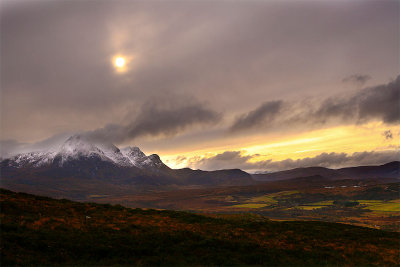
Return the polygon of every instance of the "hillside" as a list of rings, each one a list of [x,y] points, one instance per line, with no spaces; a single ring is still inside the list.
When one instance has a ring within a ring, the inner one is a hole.
[[[400,161],[394,161],[382,165],[374,166],[363,166],[351,167],[336,169],[332,169],[321,167],[315,167],[297,168],[289,170],[275,172],[271,173],[257,174],[252,175],[255,180],[262,181],[269,181],[286,180],[295,178],[299,177],[316,176],[320,176],[325,179],[333,180],[344,179],[390,179],[395,180],[400,178]]]
[[[398,255],[399,234],[372,229],[341,224],[309,221],[275,222],[261,216],[251,215],[223,215],[203,216],[184,212],[156,210],[130,209],[117,205],[81,203],[1,190],[1,265],[8,265],[174,265],[255,265],[310,266],[342,265],[351,266],[397,266],[400,262]]]

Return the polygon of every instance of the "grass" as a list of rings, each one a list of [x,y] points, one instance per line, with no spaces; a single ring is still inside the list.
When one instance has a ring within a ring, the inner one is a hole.
[[[305,210],[312,210],[322,208],[333,205],[333,200],[326,200],[328,201],[323,201],[311,203],[298,206],[297,207],[297,208]]]
[[[247,202],[253,203],[257,203],[262,202],[262,203],[275,204],[279,202],[273,197],[275,196],[265,195],[264,196],[254,197],[246,201]]]
[[[255,197],[249,198],[251,199],[244,201],[247,203],[259,203],[257,204],[265,203],[270,205],[277,204],[278,204],[280,198],[281,199],[287,199],[287,197],[291,197],[292,195],[297,194],[300,192],[298,191],[280,191],[282,192],[273,193],[261,196]]]
[[[0,266],[7,266],[399,266],[398,248],[400,234],[342,224],[312,221],[273,222],[260,215],[244,215],[224,216],[220,218],[170,210],[132,209],[117,205],[86,203],[81,203],[65,200],[58,200],[4,190],[0,190],[1,229],[0,242]]]
[[[364,205],[364,209],[368,209],[373,211],[390,212],[400,212],[400,199],[395,200],[386,201],[380,200],[354,200],[355,202],[359,202],[360,205]],[[297,207],[297,208],[305,210],[312,210],[321,208],[334,205],[332,200],[326,200],[328,201],[323,201],[306,204],[298,206]]]
[[[398,200],[385,201],[379,200],[358,200],[358,201],[361,205],[365,205],[365,209],[368,209],[373,211],[388,212],[400,212],[400,199],[396,199]]]
[[[321,208],[326,207],[326,205],[319,205],[321,206],[315,205],[299,205],[301,206],[297,206],[295,207],[303,210],[313,210]]]
[[[259,208],[265,207],[270,205],[268,204],[264,204],[252,203],[248,203],[246,204],[242,204],[230,206],[233,208],[252,208],[250,209]]]
[[[110,195],[89,195],[89,198],[102,198],[107,197]]]

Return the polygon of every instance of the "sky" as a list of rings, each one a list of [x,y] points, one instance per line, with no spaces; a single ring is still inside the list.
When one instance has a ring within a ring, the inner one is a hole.
[[[74,133],[84,134],[97,141],[113,143],[119,147],[138,146],[147,154],[157,153],[168,166],[175,168],[189,167],[209,170],[231,168],[239,168],[252,172],[274,171],[307,166],[341,167],[384,163],[400,159],[400,124],[399,1],[352,1],[267,1],[129,1],[53,0],[41,1],[1,0],[0,20],[0,102],[0,149],[2,158],[29,151],[54,149]]]

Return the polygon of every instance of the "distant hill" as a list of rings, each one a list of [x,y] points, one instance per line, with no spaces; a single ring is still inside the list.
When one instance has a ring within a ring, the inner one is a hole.
[[[0,265],[5,266],[170,266],[250,266],[398,266],[400,262],[398,255],[399,233],[389,232],[373,229],[333,223],[310,221],[271,221],[264,217],[255,215],[221,215],[205,216],[176,211],[131,209],[116,205],[72,202],[68,200],[59,200],[0,189],[1,228],[0,243],[1,250]]]
[[[262,181],[271,181],[286,180],[301,177],[316,176],[320,176],[325,179],[333,180],[354,179],[372,179],[387,178],[400,179],[400,161],[395,161],[383,165],[375,166],[365,166],[353,167],[337,169],[331,169],[322,167],[318,167],[298,168],[290,170],[276,172],[263,174],[254,174],[252,175],[255,180]]]
[[[73,135],[64,142],[59,148],[49,151],[33,152],[21,154],[0,161],[1,186],[7,189],[45,195],[60,198],[64,197],[76,200],[83,200],[92,195],[117,195],[158,190],[170,190],[186,188],[198,188],[254,185],[267,181],[275,181],[295,179],[301,177],[312,177],[288,182],[292,183],[313,184],[321,180],[368,179],[390,179],[395,180],[400,178],[400,162],[393,162],[379,166],[367,166],[338,169],[331,169],[319,167],[302,168],[272,173],[251,175],[239,169],[234,169],[210,171],[194,170],[188,168],[180,169],[172,169],[165,165],[157,154],[147,156],[137,147],[129,147],[120,149],[112,144],[95,142],[79,135]]]

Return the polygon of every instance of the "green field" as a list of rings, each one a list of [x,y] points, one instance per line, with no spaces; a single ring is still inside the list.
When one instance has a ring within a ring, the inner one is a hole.
[[[250,209],[257,208],[262,208],[270,205],[268,204],[264,204],[250,203],[246,203],[248,204],[244,204],[234,205],[231,207],[236,208],[252,208]]]
[[[365,205],[365,209],[368,209],[373,211],[392,212],[400,212],[400,198],[396,200],[385,201],[379,200],[357,200],[361,205]]]
[[[261,196],[253,197],[244,201],[244,203],[231,206],[234,208],[247,208],[254,209],[267,207],[271,206],[275,206],[279,204],[279,200],[284,200],[292,198],[294,199],[296,198],[295,194],[300,193],[297,191],[281,191],[283,192],[273,193]],[[361,207],[372,211],[385,212],[400,212],[400,198],[395,200],[390,200],[386,201],[382,200],[348,200],[351,202],[357,202],[360,204],[356,207]],[[324,201],[314,202],[295,206],[295,208],[305,210],[313,210],[328,207],[335,207],[334,200],[326,200]],[[289,207],[290,209],[294,207]]]
[[[333,204],[333,200],[326,200],[328,201],[323,201],[311,203],[303,205],[297,206],[297,208],[305,210],[312,210],[326,207],[334,205]]]

